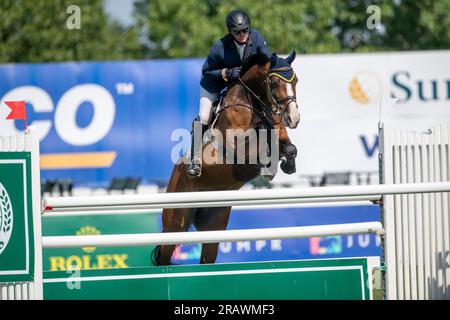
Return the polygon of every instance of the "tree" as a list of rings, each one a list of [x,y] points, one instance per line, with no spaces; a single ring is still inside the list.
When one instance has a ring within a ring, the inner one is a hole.
[[[149,56],[156,58],[171,58],[194,57],[205,56],[214,42],[224,33],[223,26],[213,22],[211,18],[216,18],[208,1],[190,0],[177,1],[177,0],[154,1],[146,0],[142,0],[135,4],[136,8],[135,15],[138,27],[148,39],[147,48]]]
[[[74,2],[70,0],[47,1],[21,0],[1,0],[0,5],[0,62],[49,62],[75,60],[97,60],[130,59],[142,57],[142,49],[138,41],[137,32],[132,28],[126,29],[108,20],[103,8],[102,0],[80,0],[76,2],[81,11],[80,29],[69,29],[67,25],[67,19],[72,15],[67,13],[67,8]]]
[[[0,0],[0,62],[40,62],[158,58],[174,58],[205,57],[215,41],[227,33],[224,20],[227,13],[236,8],[246,9],[252,18],[254,27],[260,31],[273,51],[284,55],[294,49],[301,53],[322,53],[405,50],[450,49],[450,1],[446,0],[300,0],[145,0],[135,0],[135,25],[127,28],[109,20],[103,9],[103,0],[77,0],[76,4],[81,10],[81,29],[70,30],[67,26],[68,13],[67,8],[73,4],[73,0]],[[371,14],[366,11],[370,5],[376,5],[380,10],[381,29],[372,30],[367,27],[367,20]]]
[[[236,8],[241,8],[247,11],[252,18],[254,27],[264,36],[271,50],[281,54],[286,54],[295,48],[298,52],[311,53],[336,52],[339,48],[339,41],[332,32],[333,20],[336,13],[336,9],[334,5],[334,0],[310,1],[302,1],[294,0],[282,1],[260,0],[256,2],[251,0],[244,0],[240,1],[222,1],[218,11],[219,21],[216,23],[223,23],[224,18],[228,12]]]
[[[442,49],[450,49],[450,1],[446,0],[423,0],[419,1],[409,0],[402,0],[389,11],[390,15],[387,16],[384,22],[386,29],[386,36],[383,42],[384,47],[388,49],[405,50]]]
[[[143,29],[149,40],[148,49],[151,57],[167,57],[171,58],[190,57],[203,57],[207,55],[212,44],[227,33],[224,21],[226,14],[234,8],[241,8],[247,11],[253,19],[253,26],[261,32],[272,50],[281,53],[286,53],[294,49],[304,52],[325,52],[336,51],[339,47],[339,42],[331,31],[334,13],[333,0],[315,1],[284,1],[262,0],[256,2],[251,0],[231,1],[205,0],[188,0],[184,1],[172,0],[139,0],[136,4],[136,10],[135,14],[139,28]]]
[[[205,57],[213,43],[227,32],[224,23],[225,16],[232,9],[241,8],[247,11],[253,19],[253,26],[259,30],[267,41],[271,50],[280,53],[288,53],[293,49],[305,53],[321,53],[402,50],[450,49],[450,0],[394,0],[390,1],[376,0],[284,0],[234,0],[230,1],[216,0],[137,0],[135,14],[140,29],[148,40],[147,56],[163,58],[198,57]],[[366,22],[370,16],[366,9],[373,4],[379,8],[381,29],[369,29]]]
[[[450,0],[425,0],[421,1],[411,0],[386,1],[380,0],[349,0],[347,1],[336,1],[336,15],[333,25],[341,46],[340,51],[379,51],[402,50],[417,50],[446,49],[450,48]],[[379,8],[381,29],[369,29],[366,22],[371,13],[367,13],[367,8],[374,5]]]

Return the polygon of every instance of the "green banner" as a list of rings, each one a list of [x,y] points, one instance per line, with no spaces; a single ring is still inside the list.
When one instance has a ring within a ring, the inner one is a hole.
[[[31,165],[31,154],[28,152],[1,152],[0,155],[0,282],[8,282],[31,281],[34,279],[34,244],[33,225],[32,202]]]
[[[227,264],[197,265],[135,268],[108,270],[90,270],[73,273],[61,272],[44,272],[44,299],[136,299],[179,300],[241,300],[312,299],[316,300],[329,299],[341,299],[360,300],[370,299],[370,292],[368,272],[368,262],[366,258],[345,259],[282,261]]]
[[[151,266],[150,256],[154,246],[137,246],[133,247],[123,247],[101,248],[92,247],[57,249],[44,249],[43,258],[43,271],[64,271],[74,269],[84,270],[107,269]],[[160,214],[158,210],[153,213],[117,215],[77,216],[70,217],[44,216],[42,220],[43,230],[43,236],[95,235],[106,234],[121,234],[154,233],[159,232],[159,224]]]

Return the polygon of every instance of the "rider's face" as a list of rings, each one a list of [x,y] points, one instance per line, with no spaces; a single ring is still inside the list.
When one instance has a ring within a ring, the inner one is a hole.
[[[247,42],[249,35],[248,31],[247,33],[242,32],[240,33],[238,34],[240,35],[236,35],[233,33],[232,32],[233,36],[237,42],[242,43]]]

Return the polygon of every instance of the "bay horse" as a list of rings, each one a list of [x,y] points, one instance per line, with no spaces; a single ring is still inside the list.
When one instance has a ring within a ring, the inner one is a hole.
[[[287,174],[295,173],[295,158],[297,154],[297,150],[291,142],[287,133],[286,127],[295,128],[299,121],[298,107],[296,102],[295,87],[298,80],[291,66],[292,62],[295,58],[295,50],[285,59],[273,54],[271,58],[264,56],[257,56],[247,67],[243,66],[243,76],[230,86],[223,99],[222,104],[213,126],[214,132],[221,133],[222,137],[227,137],[226,130],[231,128],[244,130],[270,127],[279,131],[277,137],[279,156],[274,167],[278,167],[278,161],[282,160],[280,168]],[[246,183],[260,175],[263,165],[259,163],[253,164],[247,162],[239,164],[230,164],[217,161],[202,161],[202,176],[193,178],[185,172],[189,157],[185,154],[174,167],[166,192],[206,191],[219,190],[238,190]],[[186,232],[193,223],[197,231],[226,230],[232,206],[227,207],[199,208],[165,208],[162,214],[163,232]],[[155,248],[152,253],[152,260],[154,265],[170,265],[172,255],[177,245],[162,245]],[[215,263],[219,243],[203,243],[201,252],[200,263]],[[239,147],[234,138],[230,139],[225,138],[223,144],[234,151]],[[223,155],[215,148],[210,148],[213,158]],[[210,141],[202,146],[203,152],[213,143]],[[245,158],[252,156],[250,148],[246,148]],[[272,179],[276,171],[269,177]],[[244,143],[249,144],[248,138]]]

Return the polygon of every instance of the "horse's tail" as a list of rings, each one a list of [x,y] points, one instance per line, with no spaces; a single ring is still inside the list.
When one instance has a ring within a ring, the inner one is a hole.
[[[157,245],[153,250],[151,254],[151,261],[154,266],[158,266],[159,264],[160,257],[161,245]]]

